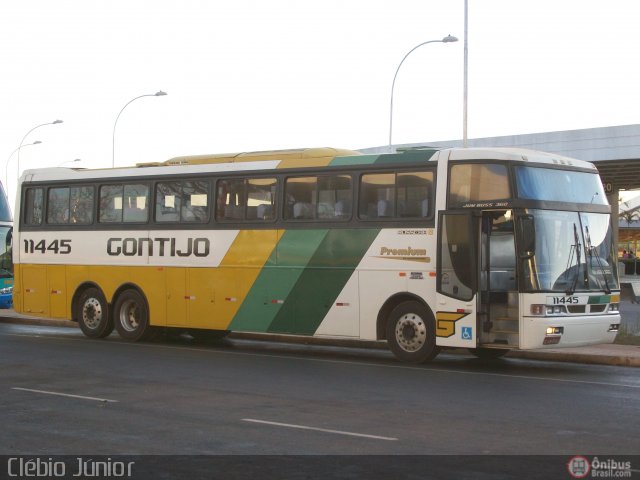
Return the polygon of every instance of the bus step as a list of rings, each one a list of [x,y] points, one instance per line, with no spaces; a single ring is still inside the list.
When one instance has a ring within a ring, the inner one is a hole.
[[[490,331],[492,332],[490,333],[497,334],[518,334],[518,330],[500,329],[494,329]]]
[[[479,346],[485,348],[483,347],[490,348],[494,347],[497,348],[518,348],[518,344],[510,344],[504,340],[504,344],[502,341],[493,341],[495,342],[487,343],[479,343]]]

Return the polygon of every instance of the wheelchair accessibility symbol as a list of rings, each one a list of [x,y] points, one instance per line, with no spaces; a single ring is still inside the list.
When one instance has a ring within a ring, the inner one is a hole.
[[[461,338],[464,340],[472,340],[473,336],[472,329],[472,327],[462,327]]]

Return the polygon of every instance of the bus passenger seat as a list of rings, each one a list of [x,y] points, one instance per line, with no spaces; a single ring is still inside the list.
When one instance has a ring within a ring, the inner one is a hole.
[[[257,215],[258,219],[267,220],[272,219],[273,217],[272,211],[273,211],[272,205],[265,204],[261,204],[257,206]]]
[[[310,203],[300,202],[296,202],[293,207],[293,217],[296,219],[308,219],[313,218],[311,207]]]
[[[421,205],[421,216],[424,217],[428,217],[429,215],[429,202],[428,198],[426,198],[422,200]]]
[[[392,216],[391,207],[391,205],[389,201],[385,200],[379,200],[377,204],[377,216],[380,217],[388,217]]]
[[[350,214],[350,206],[347,201],[343,200],[340,200],[336,202],[335,207],[335,217],[339,217],[341,218],[348,217]]]

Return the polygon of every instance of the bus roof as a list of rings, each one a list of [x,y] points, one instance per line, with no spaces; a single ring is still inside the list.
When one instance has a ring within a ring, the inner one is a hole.
[[[441,150],[431,147],[413,149],[391,154],[363,154],[351,150],[328,148],[318,148],[225,154],[202,155],[178,157],[162,162],[140,163],[135,166],[86,170],[60,167],[28,170],[23,173],[22,180],[32,182],[71,179],[110,178],[116,176],[136,177],[185,173],[185,166],[191,174],[206,173],[215,173],[312,167],[360,165],[422,164],[430,160],[442,159],[455,160],[498,160],[536,163],[597,170],[592,163],[559,155],[531,150],[516,148],[453,148]]]
[[[175,157],[163,162],[139,163],[135,166],[141,167],[160,166],[191,165],[248,162],[275,160],[280,160],[280,168],[291,168],[315,165],[324,163],[327,164],[337,157],[357,156],[363,154],[352,150],[325,147],[321,148],[312,148],[234,153],[218,154],[211,154]]]
[[[589,162],[552,153],[520,148],[498,147],[480,147],[476,148],[454,148],[442,150],[441,153],[449,152],[448,160],[485,160],[490,159],[512,161],[521,161],[535,163],[561,165],[582,168],[586,168],[596,170],[595,165]]]

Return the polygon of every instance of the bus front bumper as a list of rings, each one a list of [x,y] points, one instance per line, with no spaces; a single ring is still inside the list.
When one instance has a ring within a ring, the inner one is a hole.
[[[618,332],[621,319],[620,314],[608,314],[606,315],[582,316],[528,317],[524,318],[520,345],[520,349],[558,348],[583,346],[599,344],[613,343]]]

